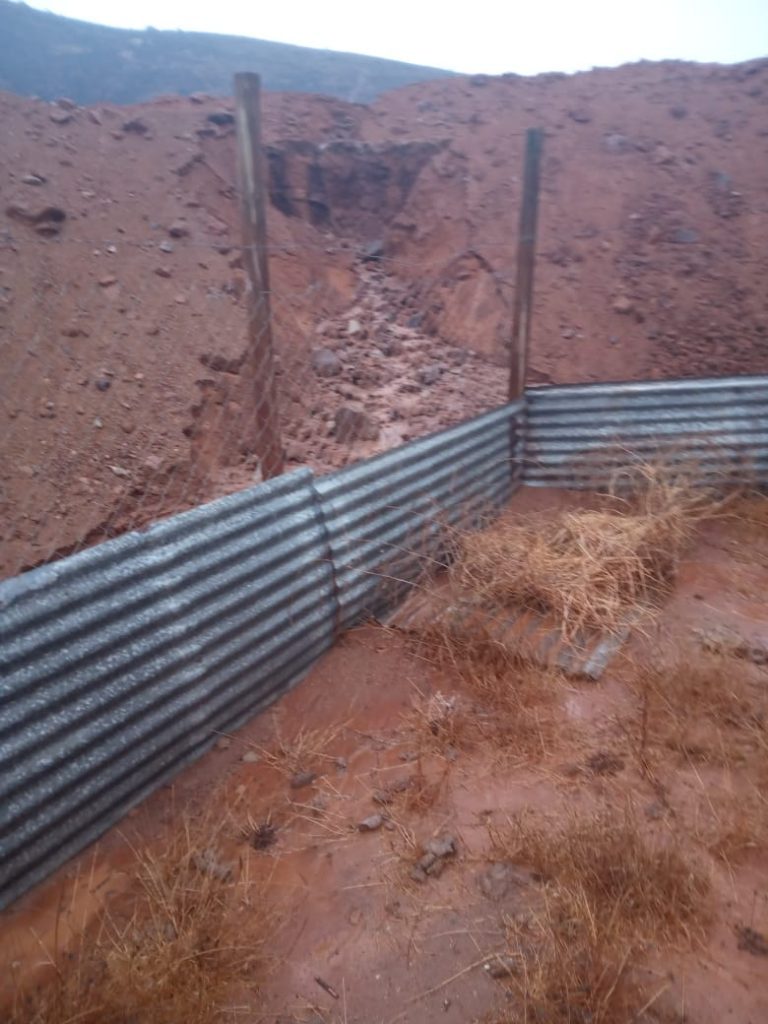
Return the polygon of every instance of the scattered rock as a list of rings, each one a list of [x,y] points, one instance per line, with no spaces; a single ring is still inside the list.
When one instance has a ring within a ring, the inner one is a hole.
[[[313,351],[311,357],[311,364],[312,368],[317,375],[321,377],[328,377],[337,376],[342,372],[343,364],[335,352],[327,348],[321,348]]]
[[[215,745],[216,749],[222,751],[230,749],[232,740],[228,737],[220,737],[217,741]]]
[[[622,315],[630,315],[634,310],[634,304],[627,296],[618,296],[612,304],[613,311]]]
[[[120,466],[116,465],[110,465],[109,468],[113,474],[121,478],[125,478],[130,476],[130,471]]]
[[[242,756],[241,760],[245,763],[249,763],[254,764],[260,762],[260,757],[257,752],[252,750],[247,750]]]
[[[440,364],[431,364],[418,370],[416,375],[421,384],[427,386],[431,386],[435,384],[443,374],[445,368]]]
[[[568,115],[570,119],[577,123],[584,124],[591,122],[592,116],[590,112],[584,108],[576,108],[568,111]]]
[[[72,99],[65,97],[60,97],[54,101],[56,106],[63,110],[69,111],[73,111],[77,109],[77,104]]]
[[[311,785],[318,777],[317,773],[309,771],[303,771],[294,774],[290,780],[290,787],[293,789],[299,789]]]
[[[519,972],[520,967],[513,957],[505,954],[497,954],[483,965],[484,970],[494,979],[503,979]]]
[[[111,386],[112,381],[107,378],[102,377],[95,381],[95,386],[99,391],[104,392],[108,390]]]
[[[26,174],[21,179],[21,183],[32,186],[41,186],[46,183],[47,179],[41,175],[33,174]]]
[[[423,882],[429,877],[438,877],[444,869],[448,860],[454,857],[458,849],[456,839],[448,834],[430,840],[423,846],[423,854],[411,870],[410,876],[414,881]]]
[[[158,276],[162,278],[168,279],[172,277],[172,272],[169,268],[162,266],[155,268],[154,273]]]
[[[98,281],[98,285],[103,288],[108,288],[113,286],[117,284],[118,280],[114,275],[107,275],[102,277]]]
[[[385,251],[384,242],[381,238],[367,244],[362,251],[361,258],[363,262],[375,262],[382,259]]]
[[[737,924],[734,929],[737,936],[737,943],[738,949],[749,953],[756,956],[768,956],[768,938],[763,934],[748,926]]]
[[[189,229],[186,223],[182,220],[177,220],[170,225],[168,229],[169,235],[173,238],[178,239],[186,237],[189,235]]]
[[[206,119],[208,122],[218,126],[225,126],[235,124],[235,115],[226,111],[216,111],[207,115]]]
[[[54,110],[49,113],[49,119],[54,123],[58,125],[65,125],[73,120],[73,115],[70,111],[62,110]]]
[[[134,118],[123,123],[122,128],[125,132],[143,135],[147,134],[149,131],[149,126],[140,118]]]
[[[603,138],[603,147],[607,152],[614,153],[625,153],[631,151],[634,147],[630,139],[622,133],[607,133]]]
[[[338,442],[342,444],[350,444],[360,440],[375,440],[379,437],[380,429],[378,425],[365,411],[348,406],[342,406],[335,412],[333,432]]]
[[[670,241],[679,244],[692,244],[697,242],[699,238],[698,234],[695,230],[687,228],[680,228],[673,231]]]
[[[377,830],[382,826],[384,819],[381,814],[374,814],[364,819],[358,823],[358,830],[362,832],[373,831]]]
[[[684,119],[688,114],[688,110],[684,106],[676,105],[669,108],[669,112],[672,117],[679,120]]]
[[[165,240],[160,243],[158,247],[161,252],[168,254],[174,252],[174,246],[172,242],[168,240]]]
[[[494,901],[502,900],[512,888],[522,888],[533,881],[531,872],[507,862],[498,862],[492,864],[478,875],[477,881],[480,889],[484,896]]]
[[[347,328],[347,332],[349,336],[354,336],[360,333],[362,328],[359,319],[351,319],[348,323]]]

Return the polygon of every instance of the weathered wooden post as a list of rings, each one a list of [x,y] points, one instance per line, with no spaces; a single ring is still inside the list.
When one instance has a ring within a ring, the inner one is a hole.
[[[248,328],[248,345],[241,369],[242,378],[250,382],[250,394],[245,390],[244,401],[254,403],[246,411],[246,420],[254,434],[243,439],[248,447],[259,454],[263,478],[267,479],[282,473],[284,467],[283,448],[280,435],[271,322],[266,220],[264,165],[261,141],[260,79],[256,73],[240,73],[235,75],[235,85],[238,167],[243,240],[243,262],[249,285],[247,304]]]
[[[510,401],[515,401],[523,395],[526,377],[533,298],[533,288],[539,185],[540,162],[543,136],[541,129],[528,129],[526,136],[523,191],[520,212],[516,282],[514,301],[510,370],[509,395]]]

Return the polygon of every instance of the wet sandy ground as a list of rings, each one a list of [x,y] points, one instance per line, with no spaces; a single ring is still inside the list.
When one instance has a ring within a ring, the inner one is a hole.
[[[266,883],[277,910],[269,967],[257,1005],[239,1006],[237,1021],[466,1024],[505,1004],[505,990],[486,968],[489,956],[503,949],[503,921],[526,907],[528,881],[524,872],[500,872],[493,867],[488,828],[521,810],[584,814],[603,804],[632,806],[649,834],[666,829],[687,834],[701,807],[714,798],[738,801],[751,780],[742,771],[669,761],[655,772],[663,784],[663,800],[636,763],[631,736],[638,705],[626,682],[636,661],[654,659],[660,636],[635,637],[598,684],[564,681],[556,694],[556,732],[543,734],[541,751],[531,757],[512,750],[439,746],[414,727],[414,707],[437,694],[449,697],[456,684],[408,650],[400,634],[370,625],[348,634],[285,699],[233,736],[129,815],[119,827],[3,915],[0,966],[6,978],[35,971],[53,948],[62,949],[97,912],[131,887],[135,846],[154,843],[186,813],[201,819],[228,810],[224,856]],[[705,940],[688,949],[649,951],[635,975],[655,1000],[639,1021],[756,1024],[768,1021],[768,959],[739,948],[736,928],[741,924],[768,933],[768,854],[756,848],[736,866],[723,865],[698,846],[693,829],[689,849],[712,877],[715,919]],[[706,526],[682,565],[679,581],[661,616],[663,643],[689,643],[697,630],[732,629],[751,644],[768,646],[768,548],[746,546],[726,522]],[[413,868],[429,840],[447,838],[456,844],[440,873],[413,880]],[[571,500],[566,495],[526,491],[516,497],[515,507],[529,509]],[[240,831],[267,822],[275,827],[274,843],[257,851]],[[372,831],[360,831],[359,824],[376,814],[385,820]],[[610,772],[589,766],[611,764]],[[311,781],[296,774],[317,773]]]

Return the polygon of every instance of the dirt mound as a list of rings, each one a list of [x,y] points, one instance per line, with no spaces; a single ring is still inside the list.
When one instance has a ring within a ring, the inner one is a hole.
[[[768,367],[768,312],[763,285],[766,271],[768,60],[731,67],[652,63],[575,75],[473,77],[426,83],[388,94],[370,107],[302,95],[267,94],[264,113],[270,188],[269,218],[271,286],[283,429],[289,463],[326,470],[487,409],[504,399],[524,129],[539,124],[546,132],[530,380],[535,383],[764,372]],[[245,437],[255,384],[240,372],[245,340],[245,279],[240,258],[232,106],[228,101],[168,98],[129,108],[27,100],[0,94],[6,173],[0,186],[0,341],[4,360],[1,573],[10,573],[258,479],[258,445]]]

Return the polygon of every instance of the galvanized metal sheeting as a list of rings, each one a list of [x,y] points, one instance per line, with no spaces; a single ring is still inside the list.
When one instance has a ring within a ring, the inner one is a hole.
[[[520,470],[513,457],[520,405],[509,406],[318,480],[304,469],[0,583],[0,904],[7,904],[103,832],[137,802],[212,745],[219,732],[233,729],[293,684],[332,643],[339,630],[396,598],[383,577],[394,551],[409,547],[409,558],[397,565],[402,580],[413,581],[424,558],[434,554],[446,540],[444,527],[508,499]]]
[[[527,485],[587,488],[606,486],[616,472],[639,458],[657,458],[679,465],[701,482],[743,483],[758,486],[768,485],[768,376],[755,377],[530,388],[526,394],[524,481]]]
[[[0,900],[6,903],[97,836],[143,796],[212,744],[218,731],[232,729],[297,678],[333,640],[333,580],[309,471],[303,471],[239,493],[6,582],[0,589],[3,630],[0,652]]]
[[[443,555],[450,528],[460,523],[470,525],[509,499],[518,475],[517,422],[523,404],[515,403],[455,427],[317,480],[326,520],[339,593],[339,626],[344,629],[364,615],[378,614],[394,604]]]

